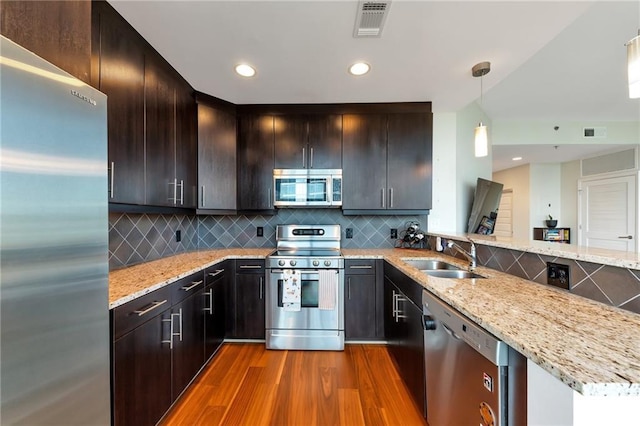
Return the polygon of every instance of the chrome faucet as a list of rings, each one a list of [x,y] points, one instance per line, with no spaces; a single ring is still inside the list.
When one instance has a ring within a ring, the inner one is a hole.
[[[469,271],[474,271],[477,265],[477,260],[476,247],[474,243],[471,239],[468,239],[470,246],[470,252],[468,252],[455,242],[450,240],[447,241],[447,247],[452,248],[464,255],[470,262],[469,267]]]

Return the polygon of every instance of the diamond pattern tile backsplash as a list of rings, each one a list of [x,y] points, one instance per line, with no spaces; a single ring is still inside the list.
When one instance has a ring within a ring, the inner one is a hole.
[[[390,228],[397,228],[400,236],[410,220],[418,222],[422,229],[426,228],[427,216],[343,216],[340,209],[281,209],[276,216],[212,216],[164,215],[113,213],[109,216],[110,269],[115,269],[188,251],[199,249],[238,247],[246,248],[275,247],[275,230],[277,224],[340,224],[342,231],[341,247],[346,248],[380,248],[393,247],[396,241],[390,238]],[[257,226],[263,227],[264,237],[256,237]],[[353,238],[346,239],[346,228],[353,228]],[[176,242],[176,230],[181,230],[182,242]]]
[[[570,292],[597,301],[640,314],[640,271],[624,268],[558,257],[548,256],[508,249],[481,245],[477,245],[477,264],[542,284],[547,284],[546,263],[551,262],[568,265],[570,270]],[[465,257],[452,249],[445,249],[444,253],[461,259]],[[435,246],[435,237],[429,236],[427,240],[431,248]],[[459,242],[462,247],[469,250],[469,244],[465,242]]]

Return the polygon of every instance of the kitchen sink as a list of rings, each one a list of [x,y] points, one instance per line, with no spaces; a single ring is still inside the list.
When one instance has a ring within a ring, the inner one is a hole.
[[[405,262],[411,266],[416,268],[422,271],[429,270],[460,270],[461,268],[457,266],[438,260],[428,259],[401,259]]]
[[[459,269],[457,270],[451,270],[442,269],[438,270],[420,270],[430,276],[442,278],[452,278],[456,279],[469,278],[485,278],[484,276],[468,271]]]

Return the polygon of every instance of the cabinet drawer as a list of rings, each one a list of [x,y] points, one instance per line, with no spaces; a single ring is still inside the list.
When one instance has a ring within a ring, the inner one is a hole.
[[[236,273],[250,273],[263,274],[265,267],[265,259],[236,259]]]
[[[222,262],[215,265],[209,267],[205,269],[204,274],[205,286],[208,286],[215,281],[222,278],[227,274],[232,273],[233,261],[227,260]]]
[[[345,274],[352,275],[366,275],[375,274],[376,270],[376,259],[345,259]]]
[[[113,309],[113,341],[117,339],[140,325],[162,313],[172,305],[171,300],[171,291],[170,286],[166,286],[137,298],[123,305]]]
[[[170,285],[171,289],[171,298],[172,304],[177,304],[189,296],[204,288],[204,272],[203,270],[183,278]]]

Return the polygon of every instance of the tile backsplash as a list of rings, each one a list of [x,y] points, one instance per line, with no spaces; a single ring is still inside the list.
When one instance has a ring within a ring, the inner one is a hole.
[[[396,228],[401,236],[408,222],[415,221],[425,230],[427,221],[427,215],[411,216],[343,216],[340,209],[281,209],[275,216],[247,216],[243,215],[233,216],[160,215],[146,214],[113,213],[109,215],[109,255],[110,269],[115,269],[188,251],[199,249],[239,247],[246,248],[275,247],[275,229],[277,224],[341,224],[342,236],[341,246],[345,248],[382,248],[393,247],[397,240],[390,239],[390,228]],[[346,239],[346,228],[353,228],[353,238]],[[257,237],[257,227],[263,227],[263,237]],[[176,230],[181,230],[181,242],[176,241]]]
[[[532,253],[477,244],[477,256],[478,264],[484,266],[522,278],[547,285],[546,263],[551,262],[564,264],[569,266],[570,274],[570,292],[584,297],[640,314],[640,271],[624,268]],[[453,249],[446,248],[444,253],[461,259],[466,259]],[[435,237],[429,235],[428,240],[433,248],[435,245]],[[466,242],[460,242],[461,246],[468,250],[470,245]]]

